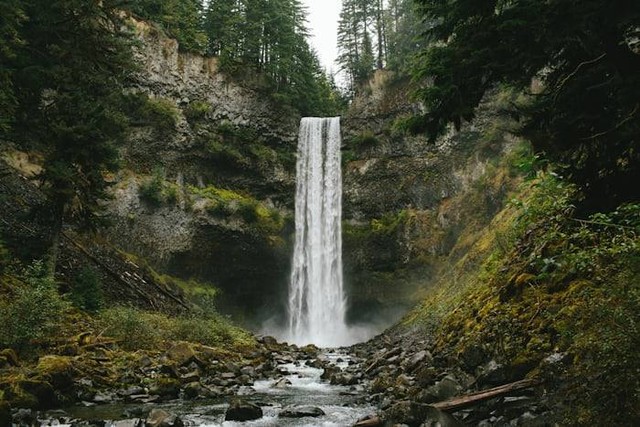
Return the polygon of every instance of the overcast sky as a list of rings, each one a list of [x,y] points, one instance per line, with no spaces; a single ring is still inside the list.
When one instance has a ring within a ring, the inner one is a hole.
[[[337,56],[337,27],[341,5],[341,0],[303,0],[304,5],[308,8],[308,24],[312,36],[310,41],[312,45],[318,53],[322,64],[327,70],[335,70],[337,68],[334,62]]]

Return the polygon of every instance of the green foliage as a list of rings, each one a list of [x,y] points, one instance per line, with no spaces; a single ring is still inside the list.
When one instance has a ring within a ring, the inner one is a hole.
[[[104,301],[102,286],[99,275],[93,268],[85,267],[79,271],[72,281],[70,296],[71,301],[76,307],[89,312],[96,312],[103,307]]]
[[[586,197],[581,206],[586,210],[611,209],[623,202],[636,200],[638,194],[635,182],[640,181],[640,152],[634,148],[640,132],[640,74],[634,71],[640,67],[640,55],[632,48],[631,40],[637,36],[640,17],[640,2],[619,2],[614,5],[596,0],[577,3],[531,1],[503,2],[484,0],[472,3],[420,0],[421,10],[427,20],[431,22],[429,34],[436,40],[424,50],[414,74],[421,87],[417,94],[424,102],[427,113],[421,116],[422,126],[432,139],[445,132],[451,122],[459,129],[462,122],[472,120],[478,105],[487,92],[499,84],[509,84],[518,91],[530,92],[532,79],[538,79],[534,95],[526,105],[512,105],[509,112],[522,120],[521,134],[530,139],[537,153],[544,153],[549,160],[562,166],[564,174],[580,187]]]
[[[539,174],[535,180],[524,183],[519,199],[506,209],[513,214],[501,218],[506,241],[495,245],[492,254],[477,267],[463,274],[463,287],[455,286],[460,276],[449,277],[452,282],[436,288],[429,298],[410,317],[409,322],[422,324],[434,336],[434,352],[462,355],[470,349],[483,349],[487,360],[494,359],[506,366],[521,369],[525,367],[547,380],[547,388],[559,402],[563,425],[592,425],[605,418],[613,425],[637,424],[640,405],[637,371],[640,367],[634,350],[639,344],[637,330],[640,320],[637,309],[640,295],[640,204],[623,205],[612,212],[595,214],[585,219],[575,218],[572,202],[576,189],[552,174]],[[542,361],[554,351],[566,354],[569,362],[559,367],[546,364]]]
[[[222,219],[239,218],[248,225],[255,227],[259,232],[270,234],[279,234],[283,228],[285,220],[281,215],[278,210],[269,208],[252,197],[238,193],[234,191],[213,186],[208,186],[204,188],[189,187],[190,192],[196,196],[207,199],[208,202],[206,208],[208,212],[217,217]]]
[[[23,350],[35,343],[54,336],[60,327],[59,320],[63,312],[68,308],[68,304],[61,299],[54,280],[49,274],[43,262],[36,261],[24,271],[21,277],[22,282],[12,290],[13,296],[0,300],[0,322],[2,326],[0,330],[0,346],[8,347]]]
[[[216,160],[224,162],[228,162],[233,165],[240,166],[248,166],[248,161],[244,155],[233,145],[230,143],[226,143],[215,137],[206,142],[205,150]]]
[[[205,119],[207,114],[212,110],[212,105],[205,101],[193,101],[188,105],[184,111],[184,114],[186,118],[190,123],[194,123]]]
[[[348,140],[347,145],[351,147],[358,148],[364,148],[373,147],[379,145],[379,139],[370,131],[366,131]]]
[[[160,132],[165,133],[175,133],[178,120],[179,111],[172,101],[164,98],[149,98],[145,96],[139,97],[140,103],[137,112],[138,117],[144,122],[152,126]]]
[[[331,79],[323,72],[316,54],[307,43],[306,36],[307,32],[302,5],[296,0],[276,0],[267,2],[256,0],[214,0],[208,2],[205,14],[204,29],[209,39],[208,52],[219,57],[221,66],[226,72],[242,77],[245,82],[253,77],[256,81],[256,86],[280,105],[293,107],[302,115],[335,115],[343,104]]]
[[[107,198],[107,185],[103,173],[118,168],[117,144],[125,137],[127,119],[122,113],[123,108],[122,90],[126,80],[134,69],[131,53],[129,35],[125,33],[118,1],[87,2],[80,0],[65,0],[46,3],[24,1],[20,3],[25,17],[17,35],[23,42],[11,62],[11,69],[22,70],[12,74],[12,83],[17,103],[12,138],[26,148],[36,147],[44,153],[44,170],[40,177],[45,184],[43,188],[49,201],[54,221],[54,234],[59,230],[63,215],[70,213],[87,227],[94,227],[102,222],[100,200]]]
[[[202,28],[201,19],[203,12],[203,3],[197,0],[137,0],[134,2],[130,2],[125,6],[141,17],[155,22],[159,24],[174,38],[178,41],[180,50],[190,52],[203,53],[207,43],[207,37]]]
[[[189,341],[211,346],[237,346],[249,343],[252,339],[248,333],[232,325],[220,316],[215,314],[204,315],[197,317],[172,317],[159,313],[147,312],[127,307],[114,307],[101,312],[97,322],[99,327],[105,329],[105,334],[118,340],[121,346],[127,350],[148,349],[157,349],[162,347],[164,343],[171,341]]]
[[[153,176],[146,180],[140,185],[139,190],[140,197],[147,202],[154,206],[159,206],[165,203],[170,203],[175,204],[179,198],[179,189],[177,185],[166,181],[163,169],[159,167],[154,169]]]
[[[21,32],[22,25],[26,18],[21,0],[8,0],[3,3],[3,10],[0,16],[0,135],[9,130],[13,121],[17,101],[13,89],[12,75],[15,71],[12,66],[17,54],[24,42]]]

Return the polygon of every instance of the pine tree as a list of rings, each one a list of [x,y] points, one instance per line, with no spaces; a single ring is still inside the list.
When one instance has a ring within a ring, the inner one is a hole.
[[[84,0],[62,0],[50,2],[32,0],[24,2],[24,10],[27,17],[22,29],[24,44],[16,58],[16,70],[13,82],[16,93],[20,93],[13,138],[25,146],[39,148],[44,154],[43,172],[40,177],[44,185],[43,190],[47,196],[50,215],[53,244],[50,261],[52,271],[55,267],[58,241],[64,219],[73,216],[80,224],[93,228],[101,222],[101,200],[107,197],[106,190],[108,185],[103,174],[118,167],[116,144],[124,137],[127,120],[120,111],[124,80],[133,68],[128,35],[119,32],[123,27],[117,0],[88,1]]]
[[[541,92],[533,95],[530,103],[511,112],[523,119],[522,134],[531,140],[536,150],[564,167],[564,172],[583,189],[586,199],[582,205],[584,209],[612,208],[619,203],[640,198],[640,88],[640,53],[634,45],[640,34],[640,2],[633,0],[584,0],[579,2],[564,0],[550,2],[539,0],[519,0],[506,2],[494,0],[443,2],[439,0],[420,0],[425,16],[432,21],[431,35],[439,41],[424,52],[416,77],[432,82],[419,93],[429,110],[421,119],[423,128],[434,138],[445,130],[449,122],[460,128],[462,121],[474,119],[476,108],[486,92],[498,84],[507,84],[527,92],[533,77],[542,82]]]

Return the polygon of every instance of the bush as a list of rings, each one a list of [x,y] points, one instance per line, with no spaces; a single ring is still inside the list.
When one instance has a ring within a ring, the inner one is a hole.
[[[21,277],[23,283],[14,289],[13,299],[0,301],[0,325],[0,346],[11,347],[22,351],[35,341],[39,341],[54,335],[60,328],[59,320],[63,312],[68,309],[68,304],[60,297],[53,277],[49,276],[45,264],[40,261],[36,261],[24,271]]]
[[[105,310],[101,312],[98,320],[98,325],[101,329],[105,330],[105,334],[114,338],[119,341],[121,346],[128,350],[145,349],[158,348],[162,343],[163,339],[169,338],[162,333],[168,329],[167,327],[168,320],[165,315],[145,312],[129,307],[116,307]]]
[[[188,105],[184,111],[184,114],[187,120],[191,123],[196,122],[205,118],[208,113],[212,110],[212,105],[204,101],[193,101]]]
[[[172,101],[162,98],[149,98],[145,93],[133,93],[127,95],[125,107],[127,115],[137,121],[141,124],[153,126],[157,130],[163,132],[170,132],[175,131],[178,120],[179,112],[177,108]]]
[[[164,171],[160,168],[155,168],[152,177],[142,183],[139,188],[139,193],[141,198],[154,206],[159,206],[165,203],[176,203],[179,199],[179,189],[177,185],[170,183],[165,180]]]
[[[76,307],[89,312],[96,312],[101,309],[104,301],[103,298],[102,285],[99,277],[97,273],[93,268],[85,267],[79,271],[72,284],[70,296],[71,301]]]
[[[247,344],[252,340],[251,335],[245,331],[230,324],[227,320],[216,314],[202,312],[196,317],[192,316],[170,317],[163,314],[147,312],[127,307],[116,307],[101,312],[98,322],[98,326],[106,330],[105,334],[118,340],[123,348],[130,350],[160,348],[165,341],[189,341],[211,346],[234,346]]]

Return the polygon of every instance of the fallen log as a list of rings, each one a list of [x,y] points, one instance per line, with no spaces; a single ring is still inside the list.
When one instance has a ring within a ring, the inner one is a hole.
[[[444,401],[432,404],[430,405],[443,411],[452,412],[472,406],[478,403],[498,397],[508,395],[514,392],[534,387],[541,384],[542,380],[532,379],[526,379],[485,390],[457,397]]]

